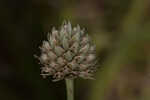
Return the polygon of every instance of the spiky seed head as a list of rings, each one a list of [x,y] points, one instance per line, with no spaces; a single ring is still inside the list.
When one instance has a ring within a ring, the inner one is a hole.
[[[72,27],[71,23],[69,22],[64,22],[60,29],[58,30],[57,30],[54,28],[52,28],[52,32],[47,34],[49,35],[47,36],[48,40],[43,42],[42,46],[40,47],[41,51],[41,56],[38,57],[38,58],[43,66],[42,65],[41,75],[45,76],[43,77],[52,76],[53,80],[54,81],[63,80],[61,79],[68,78],[72,78],[81,77],[85,79],[93,79],[93,74],[96,70],[96,61],[95,49],[95,45],[92,44],[90,39],[88,35],[84,31],[84,29],[81,29],[79,25],[75,26],[77,27]]]

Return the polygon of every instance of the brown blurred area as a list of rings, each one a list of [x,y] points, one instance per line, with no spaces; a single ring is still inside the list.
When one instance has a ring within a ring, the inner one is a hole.
[[[59,27],[63,20],[70,20],[73,25],[80,24],[81,26],[86,28],[86,33],[87,31],[96,45],[97,51],[97,55],[99,59],[99,64],[100,68],[95,76],[96,80],[93,81],[89,80],[77,79],[75,83],[75,100],[145,100],[150,100],[150,30],[150,12],[149,14],[150,6],[150,2],[147,0],[112,0],[114,1],[106,0],[1,0],[0,3],[0,100],[66,100],[66,94],[64,81],[57,82],[53,83],[50,79],[43,79],[40,75],[40,66],[37,60],[32,56],[35,54],[39,54],[38,46],[40,45],[42,40],[46,39],[47,32],[50,31],[53,26]]]

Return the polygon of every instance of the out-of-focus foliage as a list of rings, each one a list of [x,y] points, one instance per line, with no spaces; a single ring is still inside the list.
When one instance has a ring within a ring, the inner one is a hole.
[[[95,75],[96,80],[89,80],[77,79],[75,83],[75,99],[78,100],[149,100],[150,98],[150,36],[150,12],[149,14],[150,6],[150,1],[148,0],[76,0],[1,0],[0,3],[0,73],[0,100],[66,100],[66,96],[65,87],[64,81],[53,83],[51,79],[43,80],[40,74],[40,67],[37,60],[33,56],[34,54],[38,54],[39,52],[38,46],[40,45],[43,39],[46,39],[47,33],[54,26],[59,26],[64,19],[69,19],[75,26],[78,22],[82,27],[87,27],[86,30],[92,38],[96,45],[97,53],[98,58],[99,56],[99,65],[100,69]]]

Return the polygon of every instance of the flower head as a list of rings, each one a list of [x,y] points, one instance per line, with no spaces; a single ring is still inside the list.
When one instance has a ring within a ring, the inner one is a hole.
[[[84,31],[84,29],[81,29],[79,25],[75,26],[77,27],[72,27],[70,22],[64,22],[60,29],[58,30],[57,30],[54,28],[53,28],[51,33],[48,33],[48,40],[43,42],[42,46],[40,47],[41,51],[41,55],[37,58],[39,59],[41,64],[42,64],[41,71],[41,75],[45,76],[43,77],[52,76],[53,80],[54,81],[63,80],[61,79],[68,78],[72,78],[81,77],[85,79],[92,79],[93,73],[94,72],[96,71],[96,61],[97,63],[95,52],[95,45],[92,44],[89,36]]]

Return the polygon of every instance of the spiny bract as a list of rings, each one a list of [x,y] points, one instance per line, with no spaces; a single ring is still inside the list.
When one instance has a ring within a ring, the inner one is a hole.
[[[81,29],[79,25],[73,28],[72,27],[70,22],[64,22],[60,29],[61,30],[55,30],[57,29],[53,28],[51,33],[48,33],[48,40],[43,42],[42,46],[40,47],[41,51],[41,55],[37,58],[39,59],[41,64],[43,65],[41,69],[41,75],[45,77],[48,76],[52,76],[54,82],[55,81],[61,80],[67,78],[72,78],[81,77],[85,79],[92,79],[93,73],[96,69],[96,64],[95,47],[91,42],[91,41],[88,35],[84,31],[84,29]]]

